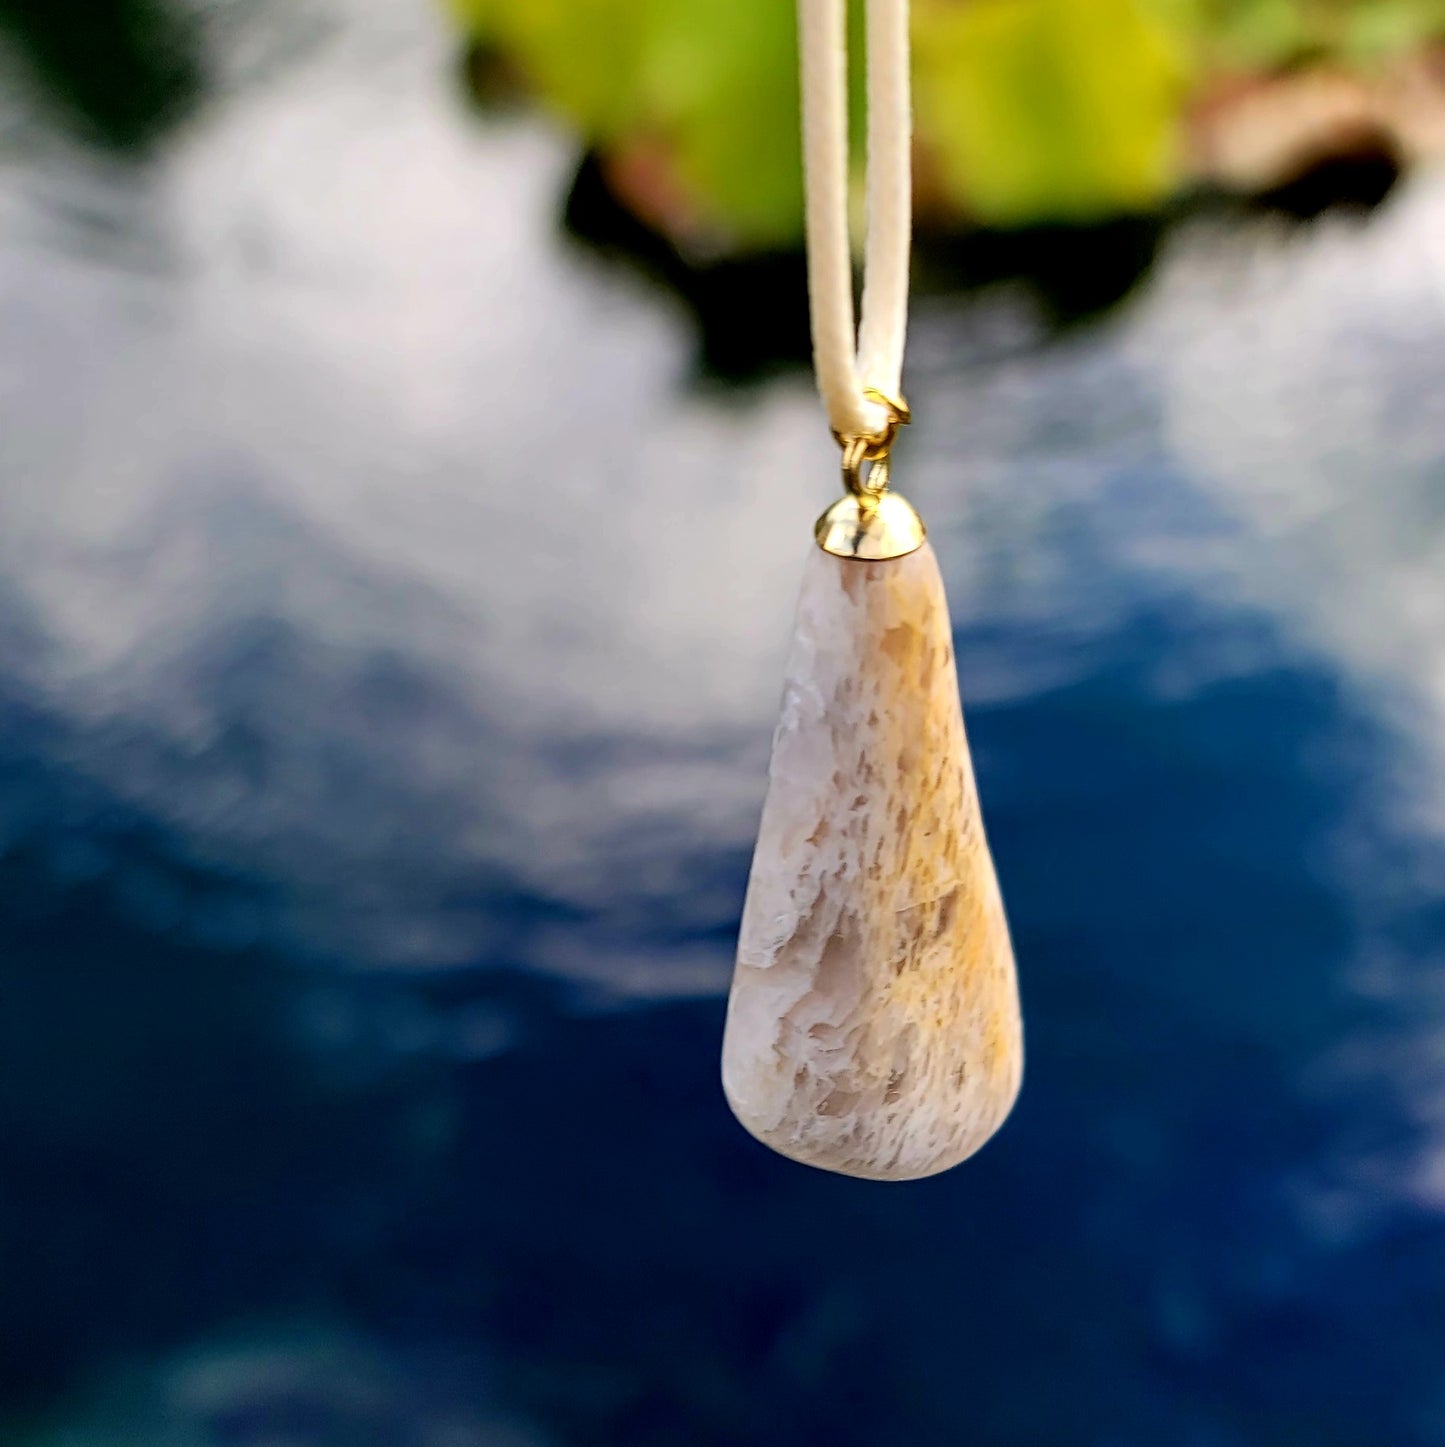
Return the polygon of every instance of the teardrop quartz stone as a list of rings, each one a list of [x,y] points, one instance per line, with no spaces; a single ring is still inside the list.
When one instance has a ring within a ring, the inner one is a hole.
[[[947,606],[935,555],[927,543],[909,556],[876,563],[841,559],[812,548],[805,573],[762,821],[749,881],[723,1047],[723,1083],[732,1110],[753,1136],[786,1156],[825,1169],[870,1179],[907,1180],[946,1170],[978,1150],[1002,1123],[1018,1092],[1022,1071],[1022,1032],[1013,954],[993,863],[986,843],[963,725]]]

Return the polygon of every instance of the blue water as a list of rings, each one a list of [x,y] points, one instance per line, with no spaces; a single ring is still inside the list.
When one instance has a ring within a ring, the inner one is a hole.
[[[979,1158],[908,1188],[833,1179],[770,1156],[730,1120],[716,1078],[722,1007],[797,572],[835,463],[805,376],[728,391],[696,380],[693,324],[676,299],[561,238],[557,208],[574,158],[567,139],[526,118],[479,125],[449,92],[441,26],[381,5],[350,7],[290,62],[243,75],[143,160],[108,161],[50,138],[13,147],[0,171],[0,1440],[30,1447],[668,1447],[746,1444],[948,1447],[1404,1447],[1445,1442],[1445,973],[1445,585],[1445,186],[1420,175],[1366,221],[1187,223],[1137,293],[1106,318],[1051,336],[1022,289],[919,301],[909,364],[916,423],[897,464],[928,520],[950,586],[968,727],[1020,962],[1030,1061],[1017,1113]]]

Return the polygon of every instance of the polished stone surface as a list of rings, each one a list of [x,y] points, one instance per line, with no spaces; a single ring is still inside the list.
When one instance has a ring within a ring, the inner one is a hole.
[[[933,549],[926,542],[917,552],[886,562],[853,562],[813,550],[806,565],[760,832],[750,875],[724,1041],[723,1078],[730,1105],[749,1131],[781,1153],[816,1166],[859,1177],[902,1181],[935,1174],[970,1156],[993,1134],[1013,1104],[1022,1074],[1022,1038],[1013,955],[994,866],[988,850],[964,731],[946,598]]]

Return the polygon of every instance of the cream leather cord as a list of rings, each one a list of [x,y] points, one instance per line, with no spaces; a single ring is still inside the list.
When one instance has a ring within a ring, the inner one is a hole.
[[[798,0],[807,255],[816,380],[833,430],[842,437],[880,434],[890,425],[889,409],[865,396],[865,388],[898,397],[906,331],[911,233],[911,113],[907,0],[867,0],[867,221],[861,325],[856,336],[852,260],[848,221],[848,140],[846,0]]]

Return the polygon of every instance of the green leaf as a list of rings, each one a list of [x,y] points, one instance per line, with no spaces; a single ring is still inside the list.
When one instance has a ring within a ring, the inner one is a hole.
[[[666,11],[672,0],[447,0],[473,35],[503,49],[531,89],[593,143],[611,142],[648,123],[651,110],[648,97],[636,83],[659,29],[659,13]]]
[[[791,242],[800,232],[802,199],[796,48],[793,8],[786,0],[670,0],[648,53],[644,85],[671,150],[678,178],[690,192],[706,200],[708,210],[736,241],[754,247]]]
[[[1177,123],[1189,69],[1183,37],[1137,0],[922,0],[915,13],[916,122],[949,195],[987,223],[1013,225],[1051,219],[1084,220],[1154,207],[1170,191],[1177,171]]]

